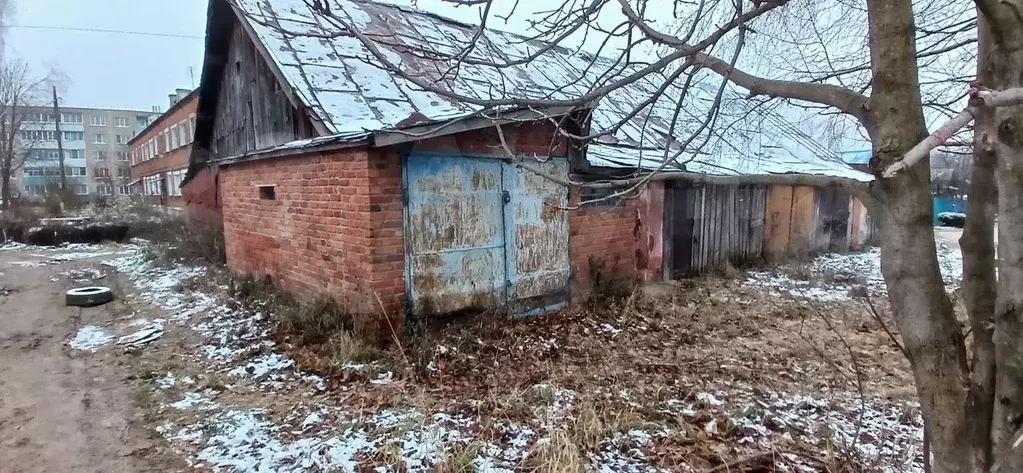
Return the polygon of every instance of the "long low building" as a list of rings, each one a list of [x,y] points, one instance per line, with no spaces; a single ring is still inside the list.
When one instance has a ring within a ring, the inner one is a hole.
[[[843,192],[801,186],[699,185],[683,180],[650,182],[628,196],[588,186],[565,187],[565,182],[644,176],[655,170],[702,175],[803,175],[869,182],[872,176],[852,169],[773,113],[731,99],[721,110],[740,126],[716,128],[705,148],[677,157],[673,113],[677,99],[687,96],[686,110],[692,113],[678,129],[693,129],[715,88],[698,84],[686,91],[670,89],[659,104],[642,105],[660,85],[645,78],[613,92],[589,108],[510,109],[482,118],[477,107],[413,87],[372,60],[365,46],[345,32],[319,22],[305,4],[293,3],[280,13],[264,2],[215,0],[210,6],[205,60],[188,181],[211,175],[221,200],[229,266],[236,271],[266,277],[302,296],[328,294],[345,302],[362,323],[386,331],[406,318],[474,310],[495,310],[513,314],[539,314],[581,299],[602,279],[616,274],[647,282],[706,271],[725,264],[851,248],[863,243],[864,208]],[[494,93],[484,79],[499,78],[505,94],[527,97],[568,97],[585,92],[593,68],[614,67],[611,61],[553,46],[537,63],[442,76],[440,64],[399,51],[458,50],[451,38],[472,39],[474,27],[408,8],[363,1],[339,1],[338,6],[370,36],[393,38],[382,54],[404,59],[401,64],[422,74],[436,74],[453,89],[480,94]],[[473,53],[485,57],[516,57],[545,45],[516,35],[490,31]],[[610,130],[592,142],[576,141],[579,130]],[[304,30],[309,36],[282,31],[283,27]]]

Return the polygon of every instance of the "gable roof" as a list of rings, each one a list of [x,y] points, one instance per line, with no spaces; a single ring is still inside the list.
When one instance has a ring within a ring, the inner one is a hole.
[[[427,123],[439,123],[476,115],[482,108],[423,89],[384,69],[359,40],[313,12],[304,0],[233,0],[238,17],[247,25],[307,110],[338,140],[363,140],[376,133]],[[577,99],[596,87],[637,67],[618,65],[615,61],[490,28],[475,43],[468,57],[480,61],[513,62],[540,51],[544,52],[527,63],[500,68],[464,63],[456,70],[448,70],[447,63],[428,57],[433,52],[452,54],[474,40],[474,26],[410,8],[361,0],[329,0],[332,10],[348,17],[362,32],[379,40],[381,53],[407,73],[417,75],[458,94],[482,99],[519,98],[566,100]],[[592,115],[591,130],[606,130],[624,119],[624,124],[589,144],[588,159],[594,166],[650,168],[652,152],[675,146],[674,137],[695,130],[711,107],[718,83],[710,75],[685,92],[675,84],[667,84],[665,93],[653,104],[643,105],[668,80],[661,74],[652,74],[614,91],[599,100]],[[778,172],[821,174],[870,180],[871,176],[848,168],[837,156],[774,114],[746,104],[740,89],[728,85],[720,113],[732,126],[714,130],[699,154],[680,157],[687,169],[699,172],[735,174]],[[673,130],[671,125],[679,97],[683,97],[682,114]],[[634,117],[628,118],[629,112],[642,108]]]

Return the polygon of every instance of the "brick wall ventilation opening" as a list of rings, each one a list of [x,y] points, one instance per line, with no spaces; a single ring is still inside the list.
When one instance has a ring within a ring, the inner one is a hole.
[[[275,186],[258,186],[259,195],[260,200],[276,200]]]

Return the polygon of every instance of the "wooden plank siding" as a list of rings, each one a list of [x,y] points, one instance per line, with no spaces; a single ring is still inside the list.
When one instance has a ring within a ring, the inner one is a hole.
[[[244,29],[236,27],[233,31],[221,82],[211,142],[211,151],[219,158],[238,156],[251,151],[265,149],[299,139],[311,137],[312,131],[307,119],[290,101],[277,78],[260,54]]]
[[[814,253],[850,250],[851,237],[865,238],[863,226],[867,224],[861,204],[857,207],[846,192],[836,189],[819,189],[801,186],[699,185],[677,182],[665,188],[666,207],[664,252],[671,257],[665,259],[664,275],[670,279],[715,271],[729,266],[739,267],[764,260],[779,261],[805,258]],[[853,217],[859,222],[854,230],[851,221]]]
[[[672,255],[667,261],[666,274],[671,278],[700,274],[722,269],[729,265],[738,266],[754,263],[762,258],[764,240],[762,234],[764,223],[767,188],[761,186],[691,185],[684,183],[676,183],[666,189],[666,197],[671,203],[664,210],[673,214],[666,217],[667,252]]]

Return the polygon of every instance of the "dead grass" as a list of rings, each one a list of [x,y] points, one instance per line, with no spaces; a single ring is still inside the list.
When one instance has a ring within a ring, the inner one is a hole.
[[[351,314],[335,300],[326,296],[322,296],[317,298],[310,303],[291,306],[278,306],[276,312],[280,329],[285,333],[294,335],[298,344],[303,345],[316,345],[327,344],[335,336],[347,336],[353,329],[353,320]],[[344,338],[334,342],[345,342]],[[331,343],[328,345],[338,345],[338,343]]]
[[[324,345],[323,350],[330,362],[332,370],[342,370],[346,365],[363,363],[375,360],[380,357],[380,350],[366,342],[365,340],[355,335],[350,331],[342,330],[331,336]]]
[[[147,250],[154,262],[161,266],[172,267],[182,264],[198,264],[220,266],[226,265],[226,249],[222,224],[218,221],[210,219],[188,219],[182,216],[170,216],[166,215],[160,218],[140,218],[127,222],[131,227],[130,236],[149,240],[152,244],[147,246]]]
[[[570,434],[565,430],[557,429],[548,438],[537,442],[521,464],[523,470],[536,473],[584,473],[586,465],[586,458],[580,449],[573,441]]]
[[[479,452],[479,447],[475,442],[462,445],[458,445],[452,448],[441,462],[434,466],[431,471],[435,473],[476,473],[478,470],[474,462]]]

